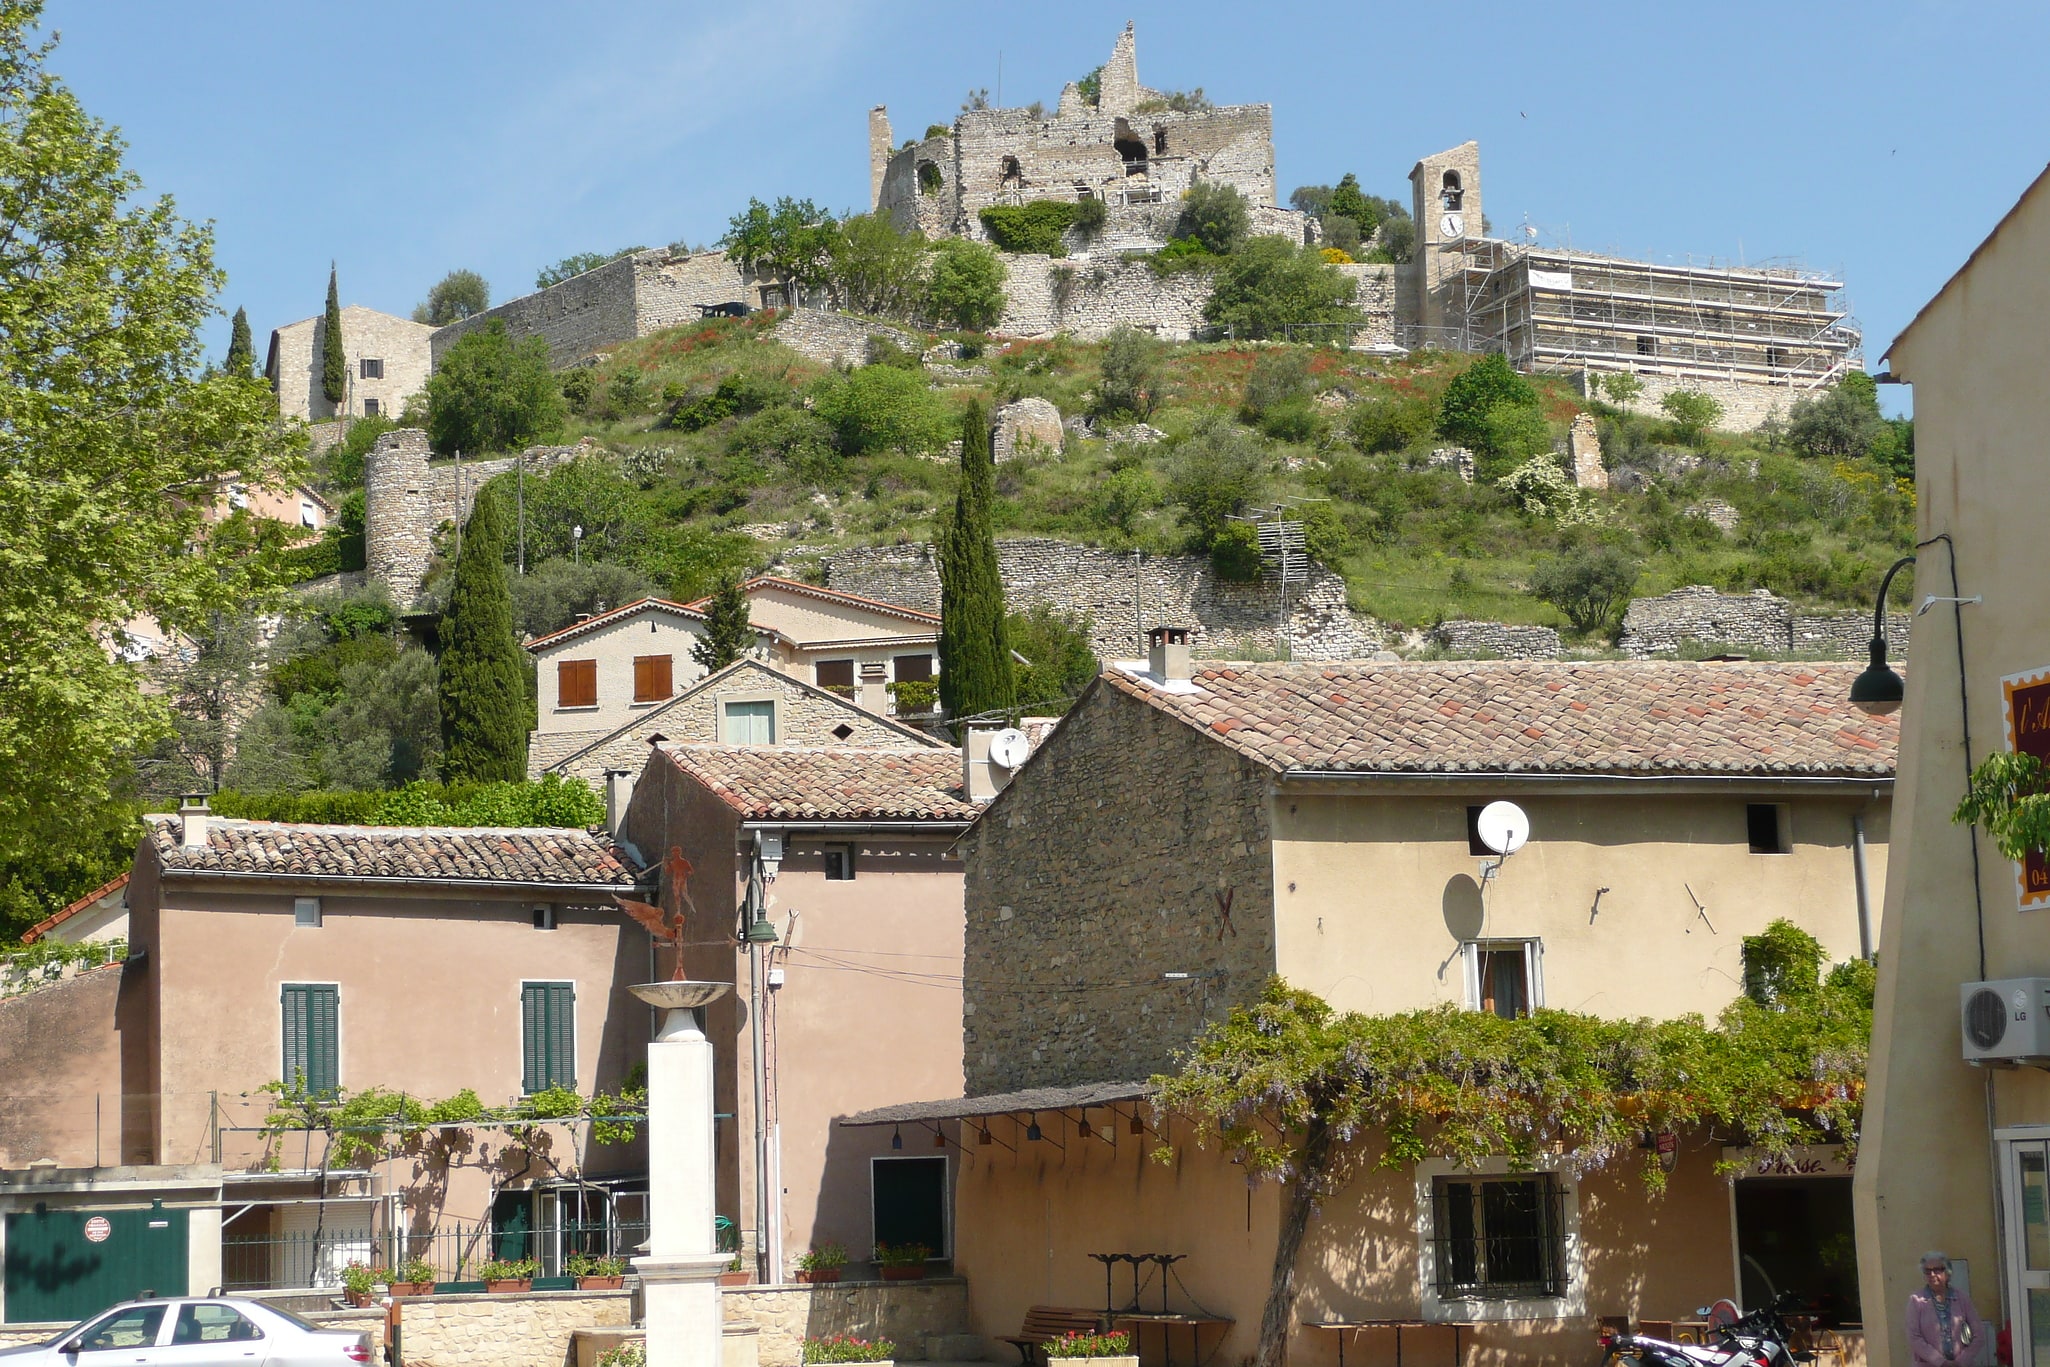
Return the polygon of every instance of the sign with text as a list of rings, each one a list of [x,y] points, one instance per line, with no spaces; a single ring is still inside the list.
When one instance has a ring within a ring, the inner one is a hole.
[[[2032,755],[2050,765],[2050,667],[2006,677],[2002,682],[2008,745],[2013,752]],[[2024,910],[2050,906],[2050,857],[2041,849],[2030,851],[2017,868],[2019,906]]]

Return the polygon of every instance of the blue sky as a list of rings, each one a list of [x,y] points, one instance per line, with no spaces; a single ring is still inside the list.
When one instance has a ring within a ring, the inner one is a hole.
[[[1999,3],[1494,4],[1123,4],[758,0],[746,6],[627,0],[311,4],[298,0],[49,0],[46,20],[64,36],[52,65],[97,115],[124,130],[132,167],[191,218],[214,220],[228,283],[223,308],[247,307],[261,352],[270,328],[319,311],[330,257],[338,261],[344,301],[406,314],[449,268],[480,270],[499,301],[530,291],[536,269],[574,251],[715,240],[749,196],[805,195],[836,209],[867,207],[866,109],[887,103],[900,139],[953,117],[966,90],[987,85],[1008,104],[1055,100],[1062,84],[1103,61],[1125,19],[1137,20],[1140,79],[1159,89],[1203,86],[1214,101],[1272,103],[1280,191],[1354,172],[1369,191],[1407,198],[1406,172],[1418,157],[1473,137],[1481,143],[1485,205],[1499,235],[1528,219],[1551,240],[1657,258],[1788,259],[1843,273],[1873,361],[2050,159],[2050,103],[2044,96],[2050,5]],[[209,334],[215,353],[226,345],[225,318]]]

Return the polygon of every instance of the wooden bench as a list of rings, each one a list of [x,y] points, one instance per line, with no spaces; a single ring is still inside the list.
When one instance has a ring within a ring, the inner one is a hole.
[[[1102,1332],[1103,1316],[1101,1311],[1047,1305],[1029,1307],[1018,1335],[998,1336],[999,1340],[1014,1345],[1021,1354],[1022,1367],[1032,1367],[1035,1361],[1044,1361],[1044,1344],[1071,1332],[1090,1334]]]

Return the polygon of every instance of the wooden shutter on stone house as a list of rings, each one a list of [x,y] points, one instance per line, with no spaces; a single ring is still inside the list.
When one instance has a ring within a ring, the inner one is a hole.
[[[558,707],[594,706],[597,702],[596,675],[596,661],[592,659],[559,661],[558,666]]]

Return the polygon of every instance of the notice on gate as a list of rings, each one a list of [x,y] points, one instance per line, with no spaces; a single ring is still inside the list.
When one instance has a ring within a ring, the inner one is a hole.
[[[2030,754],[2050,765],[2050,667],[2010,676],[2002,680],[2007,738],[2010,749],[2017,753]],[[2041,849],[2030,851],[2017,867],[2018,897],[2021,909],[2050,907],[2050,857]]]
[[[87,1220],[83,1228],[84,1237],[89,1243],[103,1243],[110,1237],[112,1230],[110,1222],[103,1216],[96,1215]]]

